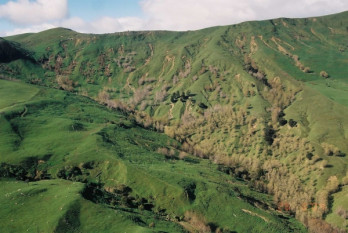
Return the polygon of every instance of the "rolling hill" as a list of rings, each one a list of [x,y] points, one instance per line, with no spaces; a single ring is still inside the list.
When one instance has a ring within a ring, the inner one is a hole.
[[[265,231],[274,232],[305,231],[303,227],[290,216],[278,213],[269,196],[250,190],[246,183],[224,172],[222,168],[208,160],[197,159],[183,152],[179,143],[163,134],[144,129],[136,124],[135,119],[117,111],[108,109],[89,99],[68,92],[39,87],[22,83],[0,80],[1,86],[1,132],[0,143],[1,147],[0,182],[2,188],[0,202],[3,208],[0,212],[2,220],[0,226],[2,232],[161,232],[185,232],[189,230],[206,231],[219,229],[224,232],[261,232]],[[16,92],[16,100],[12,94]]]
[[[198,226],[218,232],[225,228],[237,232],[297,232],[304,229],[291,217],[295,217],[313,232],[337,232],[347,230],[348,188],[347,158],[348,148],[348,11],[334,15],[302,19],[290,19],[284,18],[184,32],[152,31],[119,33],[100,35],[78,33],[68,29],[59,28],[37,33],[6,37],[0,51],[23,51],[31,58],[14,56],[0,61],[0,76],[8,81],[1,81],[1,163],[4,176],[31,181],[27,184],[4,180],[3,184],[10,196],[18,189],[40,194],[51,201],[55,189],[66,186],[72,188],[63,203],[56,202],[67,207],[66,212],[51,217],[52,224],[42,225],[47,231],[59,231],[64,227],[93,232],[93,226],[109,221],[123,222],[122,219],[128,219],[122,227],[134,227],[134,231],[150,230],[176,232],[180,230],[196,231]],[[92,220],[88,208],[100,208],[99,216]],[[35,205],[35,193],[33,198],[28,198],[28,205]],[[79,222],[71,215],[79,212]],[[169,221],[173,228],[163,228]],[[272,195],[272,204],[266,193]],[[277,213],[275,209],[283,210],[283,214]]]

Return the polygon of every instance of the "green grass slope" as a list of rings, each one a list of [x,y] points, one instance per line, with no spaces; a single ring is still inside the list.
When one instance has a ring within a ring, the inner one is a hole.
[[[100,105],[89,99],[68,92],[39,87],[19,82],[0,80],[1,86],[19,95],[15,105],[12,96],[2,92],[0,143],[0,169],[1,181],[0,202],[1,232],[179,232],[224,229],[224,232],[305,232],[304,227],[290,216],[282,214],[274,210],[271,197],[251,190],[246,184],[225,173],[223,167],[215,165],[208,160],[204,160],[187,155],[179,157],[181,150],[180,144],[165,135],[139,127],[131,117]],[[173,151],[168,154],[163,154],[163,149]]]
[[[315,232],[324,231],[331,228],[319,219],[325,219],[336,228],[347,229],[345,217],[335,214],[339,209],[348,210],[346,203],[334,199],[346,193],[347,178],[348,94],[348,72],[346,68],[348,59],[348,11],[334,15],[301,19],[290,19],[284,18],[185,32],[150,31],[146,32],[129,32],[101,35],[83,34],[62,28],[31,34],[16,35],[5,39],[19,44],[22,48],[31,53],[36,62],[30,62],[22,59],[0,64],[1,76],[6,79],[20,79],[30,83],[69,91],[72,97],[76,94],[90,97],[111,108],[128,112],[138,124],[164,133],[180,142],[183,150],[199,157],[208,158],[215,163],[228,167],[233,174],[247,181],[256,189],[273,195],[275,203],[294,215]],[[26,146],[43,142],[43,147],[27,149],[32,153],[50,148],[52,144],[44,141],[62,138],[73,140],[77,144],[67,146],[70,152],[68,161],[73,161],[81,155],[90,158],[94,157],[91,142],[100,136],[90,137],[84,140],[62,130],[73,126],[76,122],[59,117],[48,124],[36,123],[37,132],[26,132],[37,137],[21,142],[22,134],[8,132],[8,140],[13,140]],[[117,146],[118,136],[111,133],[112,125],[96,130],[120,154],[131,145]],[[71,113],[79,123],[90,112],[84,113]],[[63,163],[63,150],[55,155]],[[135,145],[147,145],[145,141],[134,140]],[[55,134],[47,133],[57,126],[60,130]],[[19,151],[11,159],[21,158],[23,152]],[[47,107],[52,115],[62,113]],[[90,125],[86,125],[82,133],[88,134]],[[110,116],[105,114],[104,119],[117,122]],[[31,112],[29,107],[21,109],[22,113]],[[10,149],[8,144],[0,149],[5,151]],[[11,129],[11,124],[6,123],[6,130]],[[130,131],[126,130],[125,135],[129,135]]]

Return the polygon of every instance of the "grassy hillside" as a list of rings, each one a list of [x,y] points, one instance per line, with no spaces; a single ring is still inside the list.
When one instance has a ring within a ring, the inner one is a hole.
[[[294,215],[314,232],[327,231],[330,227],[323,219],[337,228],[346,229],[346,214],[348,206],[342,199],[347,193],[348,175],[347,171],[348,135],[348,71],[346,67],[348,60],[348,12],[335,15],[303,19],[278,19],[227,26],[187,32],[129,32],[101,35],[82,34],[63,28],[54,29],[34,34],[25,34],[4,38],[13,43],[18,43],[24,51],[29,51],[35,62],[22,59],[0,64],[1,76],[5,79],[18,79],[37,85],[62,89],[71,93],[64,100],[67,104],[70,98],[84,98],[75,96],[87,96],[112,109],[117,109],[127,113],[136,123],[146,128],[162,132],[175,139],[182,151],[211,161],[243,180],[256,189],[273,195],[274,202],[284,211]],[[25,151],[43,155],[52,145],[48,140],[70,139],[75,144],[67,146],[69,160],[60,148],[56,157],[61,165],[65,162],[80,162],[95,158],[94,137],[83,139],[61,130],[87,122],[86,118],[95,117],[87,110],[83,113],[70,112],[74,119],[68,120],[60,117],[48,124],[38,127],[34,138],[29,139],[28,145],[44,144]],[[131,133],[129,129],[114,133],[113,124],[93,128],[90,121],[78,135],[85,134],[91,130],[102,138],[113,151],[123,155],[133,145],[146,148],[147,142],[132,139],[130,144],[119,144],[120,136],[128,138]],[[30,95],[19,96],[3,104],[7,112],[28,99]],[[59,110],[47,108],[44,114],[59,115],[77,108],[73,105]],[[137,158],[128,161],[147,167],[148,157],[144,161]],[[15,155],[3,158],[16,160],[28,153],[17,151]],[[117,120],[101,113],[98,117],[105,118],[109,123]],[[21,136],[8,133],[13,138],[5,140],[20,140]],[[158,150],[165,154],[173,153],[167,148]],[[30,108],[22,108],[22,113],[30,112]],[[36,93],[37,89],[32,86],[30,93]],[[139,193],[146,193],[146,188],[140,188]],[[118,170],[122,178],[127,172]],[[1,150],[10,150],[7,143]],[[174,179],[169,176],[162,179],[169,180]],[[138,176],[131,181],[137,183]],[[168,202],[167,196],[161,201]]]
[[[0,92],[2,102],[0,123],[1,131],[0,141],[1,155],[0,173],[2,177],[0,201],[2,208],[0,212],[2,232],[125,232],[184,232],[188,229],[223,229],[227,232],[273,232],[305,231],[303,227],[292,218],[276,212],[269,196],[250,190],[246,184],[223,172],[221,168],[207,160],[198,159],[182,153],[179,143],[162,134],[144,129],[135,125],[133,120],[119,112],[108,109],[84,97],[80,97],[68,92],[48,89],[22,83],[0,80],[1,86],[7,88]],[[8,94],[8,90],[18,94],[17,102]]]

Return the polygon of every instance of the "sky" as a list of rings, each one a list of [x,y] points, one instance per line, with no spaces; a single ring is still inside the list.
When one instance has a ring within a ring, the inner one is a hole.
[[[63,27],[85,33],[110,33],[124,31],[159,30],[171,30],[178,31],[195,30],[213,26],[229,25],[252,20],[260,20],[283,17],[297,18],[319,16],[341,12],[348,10],[348,0],[0,0],[0,36],[6,36],[30,32],[37,32],[56,27]]]

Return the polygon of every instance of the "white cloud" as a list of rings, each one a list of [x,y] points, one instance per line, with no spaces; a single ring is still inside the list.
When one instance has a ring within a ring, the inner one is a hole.
[[[348,0],[245,0],[243,1],[237,0],[142,0],[140,4],[143,11],[144,18],[134,17],[126,17],[122,18],[110,17],[102,17],[92,21],[87,21],[81,18],[76,17],[64,18],[67,13],[67,0],[18,0],[17,2],[11,1],[4,5],[0,5],[0,18],[3,17],[18,23],[27,23],[30,25],[24,28],[18,28],[4,34],[11,35],[26,32],[35,32],[54,27],[64,27],[72,29],[79,32],[90,33],[109,33],[123,31],[154,30],[194,30],[212,26],[223,25],[228,25],[251,20],[259,20],[283,17],[304,17],[317,16],[340,12],[348,9]]]
[[[2,34],[4,35],[0,35],[1,36],[8,36],[20,34],[27,33],[38,32],[53,28],[57,27],[56,25],[52,24],[42,24],[40,25],[35,25],[27,27],[21,28],[16,28],[10,31],[7,31]]]
[[[149,19],[149,23],[148,27],[154,29],[185,30],[199,29],[211,26],[233,24],[238,23],[243,21],[267,19],[281,17],[308,17],[340,12],[348,9],[348,0],[256,0],[246,0],[242,1],[238,0],[185,0],[181,1],[175,0],[143,0],[141,3],[142,9]]]
[[[134,17],[115,18],[109,17],[103,17],[91,22],[84,21],[84,20],[80,18],[71,18],[58,23],[59,26],[69,28],[75,30],[79,32],[92,33],[110,33],[124,31],[129,31],[142,30],[144,24],[144,20]]]
[[[237,21],[243,21],[251,18],[255,18],[255,12],[248,5],[247,1],[216,0],[202,0],[198,1],[194,0],[177,1],[169,0],[146,0],[141,3],[143,11],[149,18],[149,23],[148,27],[151,28],[173,30],[182,30],[197,29],[211,26],[227,24],[231,24]]]
[[[68,7],[67,0],[37,0],[33,1],[27,0],[19,0],[15,1],[10,1],[6,4],[0,5],[0,17],[8,20],[14,23],[19,24],[26,25],[47,23],[52,20],[56,20],[61,19],[67,16],[68,12]]]
[[[117,18],[104,17],[102,18],[90,23],[89,24],[92,29],[94,33],[110,33],[118,31],[128,31],[141,30],[143,26],[143,19],[133,17]]]
[[[38,32],[49,29],[57,27],[63,27],[67,28],[83,33],[94,33],[98,34],[107,33],[111,33],[125,31],[136,31],[144,29],[144,20],[139,18],[134,17],[116,18],[106,17],[100,18],[94,21],[89,22],[77,17],[74,17],[63,20],[57,21],[47,24],[45,23],[21,28],[17,28],[13,30],[2,33],[5,34],[0,36],[8,36],[25,33],[32,32]]]

